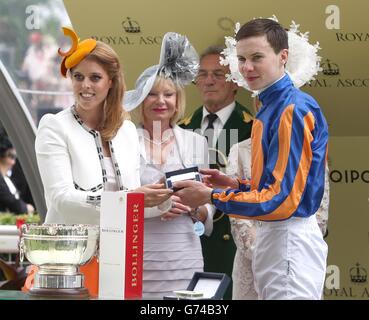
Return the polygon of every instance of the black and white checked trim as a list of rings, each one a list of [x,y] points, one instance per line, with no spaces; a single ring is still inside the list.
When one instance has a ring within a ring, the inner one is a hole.
[[[77,184],[74,182],[75,189],[77,190],[86,191],[93,192],[97,192],[97,191],[102,189],[104,187],[102,186],[104,185],[100,184],[90,189],[85,189],[81,187]]]
[[[103,150],[101,136],[99,132],[88,127],[79,116],[75,109],[77,108],[73,105],[70,109],[74,117],[79,124],[88,132],[92,135],[95,141],[97,152],[101,167],[102,172],[103,184],[100,186],[104,189],[106,188],[107,178],[106,170],[104,160]],[[115,176],[119,190],[128,190],[128,188],[124,187],[122,180],[121,174],[118,163],[117,163],[115,155],[113,146],[111,141],[108,141],[109,148],[111,153],[111,157],[113,165],[115,172]],[[99,203],[101,199],[101,196],[87,196],[87,202],[93,204]],[[101,189],[99,185],[89,190],[79,189],[85,191],[90,191],[94,192]],[[100,188],[95,191],[91,190],[96,188]]]
[[[100,195],[98,196],[87,196],[86,202],[89,204],[90,204],[96,207],[96,206],[99,207],[101,202],[101,197]]]

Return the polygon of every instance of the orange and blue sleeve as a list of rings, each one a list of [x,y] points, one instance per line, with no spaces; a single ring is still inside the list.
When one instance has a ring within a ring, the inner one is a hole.
[[[246,179],[243,176],[242,180],[241,178],[237,178],[239,185],[239,190],[243,191],[244,192],[250,191],[250,187],[251,187],[250,181]]]
[[[280,117],[278,127],[272,136],[267,151],[267,162],[259,170],[265,170],[264,174],[252,171],[253,176],[263,177],[260,184],[247,193],[241,189],[228,189],[226,190],[214,189],[212,193],[212,202],[218,209],[234,217],[261,220],[282,220],[290,218],[298,207],[307,184],[309,172],[313,162],[313,155],[311,144],[314,138],[313,133],[315,124],[315,120],[313,114],[305,108],[296,108],[295,105],[289,105],[282,113]],[[262,130],[260,130],[260,135],[262,135]]]

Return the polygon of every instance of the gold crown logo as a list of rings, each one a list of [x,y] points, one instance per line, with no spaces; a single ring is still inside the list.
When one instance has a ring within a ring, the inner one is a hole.
[[[136,21],[130,19],[132,18],[128,17],[127,16],[127,20],[123,21],[122,24],[122,25],[124,29],[127,33],[137,33],[141,32],[141,29],[139,25]]]
[[[363,283],[367,281],[367,272],[362,266],[361,268],[359,263],[356,263],[356,266],[351,268],[350,270],[350,274],[351,282],[358,283]]]
[[[325,59],[326,63],[321,64],[322,70],[323,68],[322,73],[326,75],[339,75],[339,68],[337,64],[336,63],[332,63],[329,59]]]

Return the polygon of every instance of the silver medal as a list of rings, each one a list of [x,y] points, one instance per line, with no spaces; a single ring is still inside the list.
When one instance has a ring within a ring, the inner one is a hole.
[[[197,220],[194,224],[194,233],[199,236],[203,235],[205,230],[204,224],[202,222],[198,221]]]

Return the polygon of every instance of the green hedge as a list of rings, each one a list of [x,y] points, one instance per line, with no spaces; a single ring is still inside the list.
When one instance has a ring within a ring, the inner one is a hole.
[[[26,214],[16,215],[12,213],[1,213],[0,211],[0,225],[16,225],[16,220],[19,219],[24,219],[26,223],[34,223],[39,224],[41,220],[39,215],[37,214],[30,215]]]

